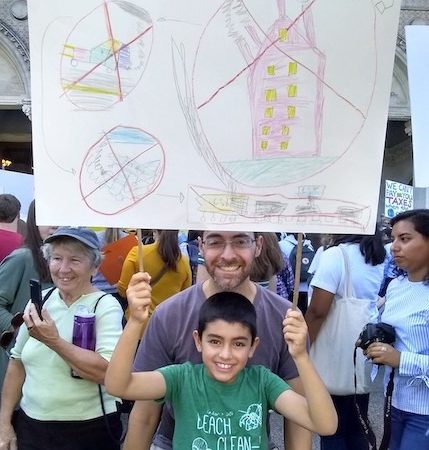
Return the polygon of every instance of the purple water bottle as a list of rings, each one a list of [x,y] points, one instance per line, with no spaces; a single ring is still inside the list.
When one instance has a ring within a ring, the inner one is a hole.
[[[89,312],[85,305],[78,305],[74,318],[73,332],[72,343],[75,345],[85,349],[91,350],[95,351],[95,340],[96,336],[95,329],[95,313]],[[72,369],[71,373],[74,378],[80,378]]]

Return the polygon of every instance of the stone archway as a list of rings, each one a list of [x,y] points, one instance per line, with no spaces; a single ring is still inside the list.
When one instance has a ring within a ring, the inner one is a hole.
[[[21,108],[23,104],[30,99],[30,65],[28,48],[17,34],[4,22],[0,21],[0,65],[2,69],[0,73],[0,107],[13,109],[17,108]]]
[[[31,143],[32,139],[31,130],[31,117],[30,66],[28,45],[17,30],[27,26],[26,22],[17,23],[15,30],[7,23],[8,16],[0,16],[0,64],[0,155],[2,159],[11,163],[9,170],[17,172],[31,173],[32,169]],[[0,12],[4,12],[8,4],[2,4]]]

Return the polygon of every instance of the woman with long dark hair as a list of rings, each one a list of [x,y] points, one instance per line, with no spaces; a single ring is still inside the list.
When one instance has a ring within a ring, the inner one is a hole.
[[[378,315],[377,304],[378,294],[383,278],[385,251],[380,231],[377,229],[374,235],[342,235],[334,239],[333,245],[322,253],[320,257],[320,262],[311,282],[313,289],[311,301],[305,316],[308,326],[311,343],[317,343],[318,335],[330,312],[331,306],[347,297],[346,288],[346,278],[350,281],[352,291],[356,299],[361,299],[368,321],[372,318],[376,320]],[[369,387],[362,385],[355,398],[353,386],[345,395],[331,395],[338,414],[339,423],[337,432],[332,436],[321,436],[321,450],[336,450],[340,448],[350,450],[368,450],[368,443],[362,430],[355,406],[355,400],[363,416],[367,416],[369,399]],[[333,373],[342,373],[349,369],[353,362],[353,344],[350,349],[350,358],[341,358],[338,362],[334,355],[341,355],[341,351],[348,339],[351,331],[347,330],[348,335],[341,338],[336,342],[331,342],[325,358],[331,362]],[[363,329],[365,322],[358,326]],[[351,318],[356,322],[360,318]],[[352,338],[357,339],[358,335]]]
[[[150,314],[163,301],[175,294],[191,286],[192,280],[191,269],[188,259],[182,255],[178,242],[178,230],[154,230],[153,234],[155,242],[151,244],[143,245],[142,248],[144,271],[149,273],[151,277],[152,295],[152,303],[150,309]],[[138,249],[136,245],[128,254],[123,266],[118,286],[118,291],[121,296],[126,298],[126,290],[133,274],[139,272]]]
[[[366,354],[374,363],[386,365],[385,386],[390,377],[391,370],[394,369],[394,385],[391,404],[391,436],[389,446],[390,450],[429,449],[429,279],[429,209],[418,209],[400,213],[391,220],[393,240],[391,250],[396,266],[403,271],[387,287],[385,307],[380,320],[394,327],[397,341],[392,345],[379,342],[370,345]]]
[[[41,251],[43,240],[49,236],[55,231],[56,227],[44,226],[37,226],[35,216],[35,203],[34,199],[30,204],[28,211],[27,222],[27,233],[24,246],[14,251],[3,260],[0,265],[0,333],[9,332],[14,332],[14,327],[12,323],[13,317],[18,313],[22,313],[30,297],[29,283],[30,279],[38,279],[42,285],[42,289],[50,287],[52,283],[48,266]],[[0,384],[2,384],[8,361],[7,349],[10,349],[15,340],[12,339],[3,339],[2,345],[5,351],[0,351]]]

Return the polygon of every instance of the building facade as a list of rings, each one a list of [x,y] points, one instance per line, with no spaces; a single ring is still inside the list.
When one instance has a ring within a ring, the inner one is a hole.
[[[30,64],[27,7],[26,0],[0,0],[0,154],[2,158],[2,169],[32,173],[31,135],[31,105]],[[384,180],[388,179],[411,185],[413,178],[410,111],[408,89],[404,26],[412,24],[429,24],[429,2],[425,0],[402,0],[399,28],[398,33],[387,130],[380,197],[384,198]],[[287,140],[282,134],[275,150],[281,152]],[[259,146],[264,145],[263,132],[264,128],[260,127],[262,135],[258,138]],[[419,206],[425,206],[428,202],[419,199]],[[426,197],[425,193],[417,191],[417,197]],[[286,128],[282,128],[284,134]]]

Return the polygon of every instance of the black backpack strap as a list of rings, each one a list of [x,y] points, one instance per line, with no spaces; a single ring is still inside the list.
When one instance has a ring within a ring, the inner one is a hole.
[[[94,314],[95,313],[100,300],[104,297],[111,294],[105,293],[104,293],[104,294],[100,296],[97,300],[93,310]]]
[[[45,303],[49,298],[54,291],[55,291],[56,287],[57,286],[55,286],[50,289],[49,290],[45,295],[42,300],[42,307]]]

